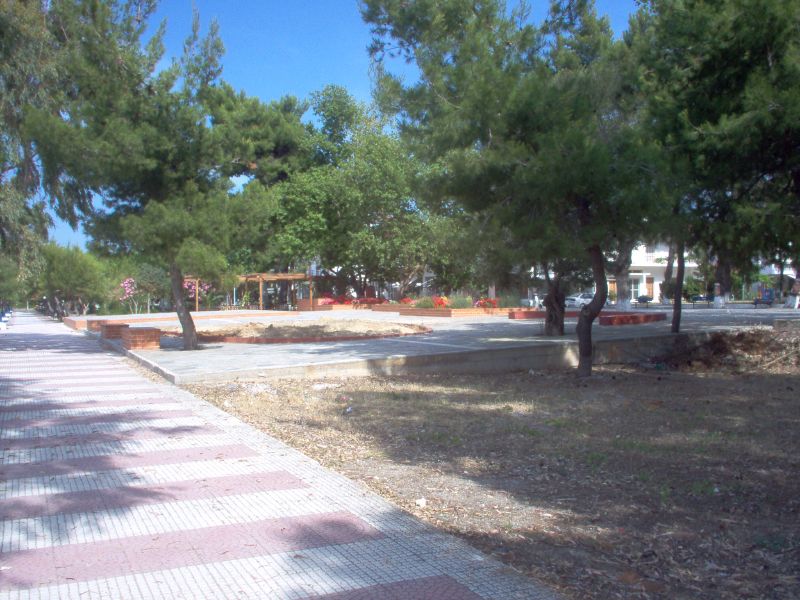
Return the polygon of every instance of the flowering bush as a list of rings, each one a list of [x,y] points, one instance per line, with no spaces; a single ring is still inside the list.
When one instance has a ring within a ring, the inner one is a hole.
[[[475,302],[475,307],[484,308],[497,308],[498,302],[496,298],[481,298]]]
[[[135,280],[131,277],[128,277],[119,284],[123,291],[122,292],[119,299],[124,302],[129,300],[134,297],[137,292]]]
[[[194,280],[187,280],[183,282],[183,288],[186,290],[188,299],[195,299],[196,292],[196,288]],[[209,284],[201,282],[199,288],[200,286],[200,297],[206,296],[213,287]]]
[[[432,301],[435,309],[443,309],[449,307],[449,299],[445,296],[432,296]]]
[[[131,313],[139,313],[139,294],[135,279],[129,276],[120,283],[120,287],[122,290],[119,297],[119,300],[128,304]]]
[[[407,297],[404,297],[400,299],[399,303],[407,305],[413,305],[415,301],[411,298]]]
[[[317,304],[321,306],[330,305],[336,304],[335,303],[334,298],[325,296],[317,299]]]

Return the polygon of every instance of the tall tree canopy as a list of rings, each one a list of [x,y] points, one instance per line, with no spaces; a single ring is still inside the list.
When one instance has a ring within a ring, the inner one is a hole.
[[[90,229],[96,248],[110,253],[135,252],[169,269],[175,306],[183,328],[185,349],[197,347],[194,324],[183,302],[183,280],[185,273],[209,279],[219,278],[227,271],[235,212],[242,204],[231,201],[231,176],[246,176],[270,183],[285,180],[299,151],[295,131],[306,131],[299,122],[300,113],[292,100],[267,106],[232,90],[220,80],[222,47],[215,23],[202,38],[197,15],[182,58],[160,72],[155,67],[163,52],[158,34],[145,47],[140,43],[141,26],[130,39],[116,36],[109,24],[119,18],[115,4],[71,3],[81,10],[74,16],[88,22],[98,34],[91,37],[73,65],[73,85],[79,92],[64,111],[54,114],[39,110],[29,122],[44,165],[57,167],[103,199],[104,208],[94,213]],[[110,68],[124,55],[123,68]]]
[[[376,36],[371,52],[379,60],[394,49],[419,67],[420,81],[407,85],[385,72],[381,80],[382,101],[399,112],[401,129],[414,142],[414,149],[427,159],[441,162],[439,189],[455,197],[471,210],[490,211],[514,234],[518,247],[530,253],[529,262],[553,262],[576,257],[592,269],[597,294],[579,318],[580,374],[591,372],[591,324],[605,303],[607,291],[603,250],[612,247],[616,233],[643,230],[655,196],[657,149],[639,128],[638,71],[627,68],[620,55],[627,51],[622,42],[614,43],[607,20],[598,18],[592,1],[555,2],[544,30],[531,25],[524,5],[509,12],[503,2],[408,3],[392,0],[366,0],[362,13]]]
[[[641,53],[649,74],[650,107],[656,135],[682,163],[681,168],[687,175],[682,213],[694,232],[691,240],[711,249],[717,263],[717,281],[726,295],[730,290],[730,272],[732,265],[748,269],[754,258],[778,256],[800,261],[800,106],[800,2],[764,0],[650,0],[642,17],[650,20]]]

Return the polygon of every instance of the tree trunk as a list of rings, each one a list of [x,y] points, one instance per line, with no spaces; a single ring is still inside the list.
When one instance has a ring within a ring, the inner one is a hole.
[[[546,264],[544,270],[548,288],[547,293],[543,299],[543,303],[546,311],[544,329],[545,336],[564,336],[565,299],[565,294],[561,287],[561,278],[560,274],[556,274],[552,280],[549,275],[549,270]]]
[[[673,275],[673,263],[675,259],[674,246],[671,241],[668,245],[668,253],[664,276],[665,281],[672,279]]]
[[[718,255],[715,273],[716,282],[720,284],[720,292],[724,302],[730,301],[730,296],[732,284],[731,267],[731,262],[726,258]]]
[[[616,302],[618,310],[630,310],[631,306],[631,302],[629,281],[630,277],[631,255],[635,243],[631,241],[629,242],[620,243],[617,256],[610,266],[612,273],[615,277],[617,289],[617,295]]]
[[[607,300],[608,288],[606,278],[604,257],[599,245],[593,245],[588,250],[596,290],[593,300],[581,309],[576,330],[579,344],[579,354],[578,377],[587,377],[591,375],[593,358],[592,335],[592,325],[595,318],[599,315]]]
[[[177,314],[182,327],[184,350],[196,350],[198,347],[198,341],[195,326],[191,314],[186,308],[184,303],[183,282],[183,276],[177,264],[171,262],[170,269],[170,277],[174,303]],[[199,289],[194,291],[199,294]]]
[[[630,276],[629,268],[629,264],[615,274],[617,288],[617,310],[631,310],[631,300],[629,280]]]
[[[664,283],[667,284],[673,279],[673,263],[675,259],[674,245],[671,240],[668,244],[668,253],[666,265],[664,273]],[[669,304],[669,297],[664,292],[663,283],[660,294],[660,302],[663,304]]]
[[[673,314],[671,331],[674,333],[679,333],[680,329],[682,309],[682,301],[683,287],[685,268],[685,243],[681,240],[677,245],[676,251],[677,259],[677,271],[674,295]]]

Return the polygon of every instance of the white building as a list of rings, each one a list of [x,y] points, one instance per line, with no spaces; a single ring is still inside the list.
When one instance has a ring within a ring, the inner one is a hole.
[[[661,295],[661,285],[664,280],[664,274],[667,267],[668,247],[665,243],[654,245],[639,245],[632,252],[629,276],[630,300],[634,301],[641,296],[648,296],[659,302]],[[685,268],[685,278],[695,275],[698,264],[686,259]],[[617,282],[612,275],[608,280],[609,292],[617,293]],[[677,261],[673,260],[673,278],[677,269]]]

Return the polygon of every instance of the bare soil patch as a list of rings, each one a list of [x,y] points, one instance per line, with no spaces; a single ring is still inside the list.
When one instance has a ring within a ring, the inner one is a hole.
[[[652,598],[677,599],[800,598],[800,339],[796,333],[756,330],[745,333],[716,336],[702,349],[644,365],[600,367],[590,380],[579,380],[570,372],[516,373],[496,377],[454,375],[247,382],[188,386],[190,390],[368,487],[436,527],[455,534],[571,598]]]
[[[293,320],[266,324],[262,322],[252,322],[234,326],[198,326],[197,331],[199,336],[218,336],[252,338],[271,338],[276,339],[309,338],[366,337],[385,335],[406,335],[427,332],[425,328],[415,325],[366,320],[329,319],[321,318],[313,321]],[[168,333],[179,333],[181,329],[176,327],[162,330]]]

